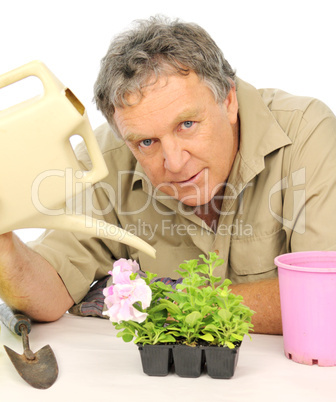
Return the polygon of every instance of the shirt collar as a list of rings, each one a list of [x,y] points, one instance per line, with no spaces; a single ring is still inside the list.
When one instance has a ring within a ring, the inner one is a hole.
[[[240,152],[245,161],[249,161],[251,165],[255,164],[260,165],[258,161],[273,151],[291,143],[290,139],[285,133],[278,123],[270,110],[265,103],[259,91],[251,85],[238,78],[237,92],[240,122]]]
[[[239,108],[240,132],[239,149],[235,159],[233,167],[230,174],[229,181],[236,183],[247,183],[264,169],[265,165],[265,157],[272,152],[285,146],[291,144],[291,141],[279,124],[262,98],[262,93],[251,85],[237,77],[237,95]]]
[[[149,180],[147,176],[142,167],[138,161],[136,161],[136,163],[132,180],[131,186],[132,190],[136,189],[138,185],[137,183],[140,182],[142,182],[142,188],[148,192],[150,188]]]

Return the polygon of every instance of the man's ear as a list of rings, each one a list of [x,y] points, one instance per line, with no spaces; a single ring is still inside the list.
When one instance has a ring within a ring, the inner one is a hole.
[[[229,92],[226,98],[223,103],[225,108],[226,108],[229,120],[231,124],[231,125],[236,124],[238,115],[238,102],[237,98],[236,89],[234,85]]]

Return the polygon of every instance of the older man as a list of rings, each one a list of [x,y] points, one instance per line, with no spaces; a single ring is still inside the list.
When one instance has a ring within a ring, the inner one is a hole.
[[[232,291],[243,295],[245,303],[257,312],[254,317],[255,332],[281,334],[281,320],[277,274],[273,259],[280,253],[314,249],[335,249],[336,239],[334,206],[336,202],[336,118],[322,102],[309,98],[295,97],[279,90],[266,89],[258,90],[237,77],[220,50],[206,32],[197,25],[152,18],[115,38],[102,62],[95,88],[95,101],[109,123],[96,131],[110,174],[101,186],[96,187],[93,201],[95,214],[138,235],[156,248],[158,259],[154,260],[137,250],[119,243],[99,238],[87,238],[80,234],[49,231],[28,247],[11,234],[1,235],[0,280],[1,298],[38,320],[50,321],[58,318],[75,303],[80,303],[94,281],[105,277],[115,259],[124,257],[138,260],[142,269],[154,272],[160,276],[177,279],[175,270],[184,259],[197,258],[199,254],[214,251],[226,261],[216,273],[233,281]],[[82,146],[77,153],[84,165],[90,168],[90,162]]]

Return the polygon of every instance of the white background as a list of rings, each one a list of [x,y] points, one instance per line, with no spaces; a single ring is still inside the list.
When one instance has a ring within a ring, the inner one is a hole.
[[[92,88],[98,73],[100,60],[104,55],[113,36],[128,27],[133,20],[161,14],[200,24],[209,32],[223,51],[225,56],[240,77],[257,87],[278,87],[294,94],[314,96],[324,101],[335,113],[336,109],[335,47],[336,33],[334,0],[286,0],[278,1],[266,0],[178,1],[174,0],[158,1],[70,0],[47,1],[43,0],[0,0],[0,74],[36,59],[43,61],[63,83],[71,89],[86,107],[93,129],[105,121],[92,102],[93,93]],[[17,232],[24,240],[36,236],[37,231],[26,230]]]

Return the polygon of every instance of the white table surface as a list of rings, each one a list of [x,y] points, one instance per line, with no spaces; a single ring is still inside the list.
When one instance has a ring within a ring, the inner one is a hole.
[[[198,378],[182,378],[172,373],[165,377],[150,377],[143,373],[139,353],[134,343],[125,343],[115,336],[116,332],[108,320],[96,318],[83,318],[66,314],[57,322],[45,324],[34,324],[29,336],[31,349],[35,352],[46,344],[50,344],[56,356],[59,367],[59,376],[54,385],[46,390],[35,389],[22,380],[11,363],[2,345],[6,345],[21,354],[22,350],[21,337],[12,334],[2,323],[0,335],[0,400],[33,402],[44,401],[52,402],[85,401],[161,402],[236,401],[265,401],[269,402],[314,401],[328,402],[336,400],[336,367],[323,367],[302,365],[287,359],[283,352],[283,341],[281,336],[252,335],[252,340],[245,338],[240,351],[238,363],[234,377],[228,380],[213,379],[205,374]]]

